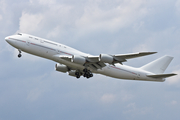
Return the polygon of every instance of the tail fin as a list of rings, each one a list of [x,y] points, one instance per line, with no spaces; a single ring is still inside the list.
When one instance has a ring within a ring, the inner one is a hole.
[[[156,74],[163,73],[164,73],[164,72],[172,60],[174,58],[170,56],[164,56],[160,58],[145,65],[140,68],[142,69]]]

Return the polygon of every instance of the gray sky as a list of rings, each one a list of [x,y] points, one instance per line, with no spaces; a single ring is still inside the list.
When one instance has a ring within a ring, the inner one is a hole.
[[[21,120],[50,120],[64,119],[69,120],[83,120],[102,119],[106,120],[113,119],[118,119],[129,120],[136,119],[141,120],[180,119],[180,79],[179,75],[168,79],[164,83],[152,82],[147,82],[128,80],[120,80],[100,75],[96,75],[89,80],[82,78],[79,80],[54,70],[55,62],[24,53],[21,59],[17,58],[18,51],[5,42],[4,38],[17,32],[21,32],[30,34],[62,43],[88,53],[95,55],[99,55],[100,53],[119,54],[143,51],[157,51],[157,54],[140,58],[129,60],[126,64],[136,67],[140,67],[145,64],[164,55],[172,55],[174,59],[166,71],[166,73],[172,72],[180,74],[180,67],[179,63],[180,55],[179,53],[180,49],[180,0],[152,0],[148,1],[140,0],[78,0],[50,0],[0,0],[0,39],[1,37],[0,50],[0,120],[12,120],[16,119]]]

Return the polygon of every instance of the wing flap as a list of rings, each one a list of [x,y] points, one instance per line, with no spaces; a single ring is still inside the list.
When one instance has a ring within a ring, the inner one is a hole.
[[[165,78],[170,77],[178,74],[171,73],[169,74],[161,74],[151,75],[147,75],[147,77],[160,78]]]
[[[88,67],[92,68],[93,69],[97,69],[95,70],[100,69],[101,69],[106,66],[104,63],[98,62],[100,63],[86,63],[85,66]]]
[[[88,66],[90,67],[90,68],[94,70],[97,70],[98,68],[92,64]]]

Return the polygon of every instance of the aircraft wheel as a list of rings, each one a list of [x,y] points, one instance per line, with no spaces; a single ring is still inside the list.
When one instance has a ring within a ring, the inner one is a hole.
[[[90,74],[90,77],[93,77],[93,74]]]
[[[20,54],[18,54],[19,59],[22,55]]]
[[[80,78],[80,73],[79,72],[75,72],[76,78]]]
[[[87,75],[85,72],[83,76],[86,77]]]
[[[76,77],[78,75],[80,74],[77,72],[75,72]]]
[[[78,79],[81,77],[78,75],[75,77]]]
[[[18,56],[19,58],[23,55],[21,55],[21,51],[22,50],[18,49],[19,53]]]
[[[86,67],[84,70],[83,68],[83,72],[87,73],[86,72],[88,71]]]

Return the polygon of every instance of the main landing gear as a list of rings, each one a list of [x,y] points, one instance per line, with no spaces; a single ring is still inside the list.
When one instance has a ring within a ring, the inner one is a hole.
[[[83,76],[87,78],[93,77],[93,75],[91,71],[85,68],[84,71],[83,69],[84,75]]]
[[[21,55],[21,50],[18,49],[19,53],[18,56],[19,58],[23,55]]]
[[[83,74],[80,72],[75,72],[76,77],[77,79],[81,77],[80,76]]]
[[[76,73],[75,71],[76,78],[80,78],[81,74],[82,75],[88,79],[88,78],[93,77],[93,75],[91,71],[85,68],[84,70],[83,68],[83,73],[78,71]]]

